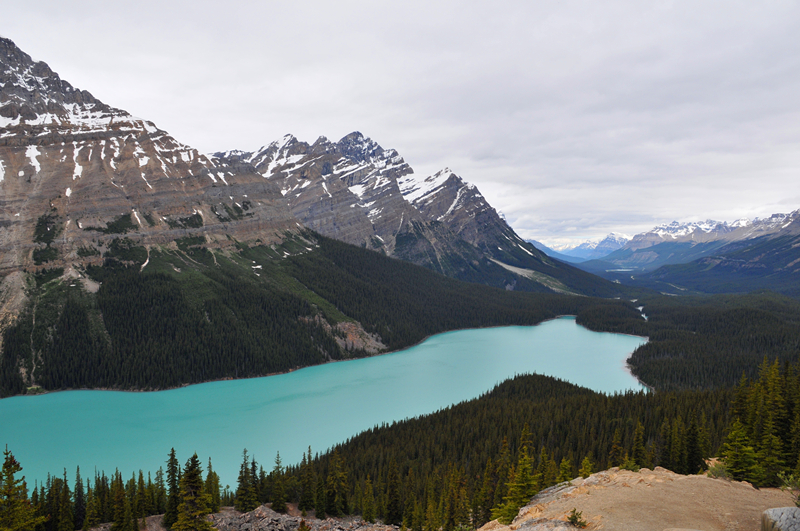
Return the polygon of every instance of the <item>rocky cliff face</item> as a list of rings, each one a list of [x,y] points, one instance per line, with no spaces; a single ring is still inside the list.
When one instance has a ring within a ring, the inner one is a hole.
[[[473,185],[467,183],[447,168],[427,178],[420,178],[395,150],[386,150],[372,140],[355,131],[335,143],[321,137],[311,145],[289,135],[255,152],[234,151],[214,153],[213,160],[230,165],[249,165],[279,188],[288,201],[293,214],[305,225],[327,236],[382,252],[455,276],[492,258],[514,266],[523,267],[548,261],[538,250],[518,237]]]
[[[151,123],[104,104],[85,91],[75,89],[42,62],[35,62],[8,39],[0,39],[0,274],[33,267],[59,266],[87,259],[119,234],[146,244],[166,244],[185,235],[201,234],[209,245],[229,245],[234,240],[271,242],[297,226],[278,188],[248,168],[234,167],[212,160],[181,143]]]
[[[276,186],[248,168],[232,167],[210,159],[178,141],[151,123],[102,103],[87,92],[76,89],[64,81],[43,62],[35,62],[9,40],[0,38],[0,278],[0,329],[13,320],[25,305],[26,273],[48,268],[79,269],[88,264],[102,262],[102,256],[116,239],[126,238],[139,245],[175,245],[175,241],[189,236],[209,247],[229,247],[237,241],[270,243],[279,241],[287,231],[297,231],[297,223]]]

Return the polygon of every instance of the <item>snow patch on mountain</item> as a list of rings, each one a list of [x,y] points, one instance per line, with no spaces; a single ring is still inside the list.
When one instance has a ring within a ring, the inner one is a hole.
[[[444,185],[454,174],[449,168],[445,168],[433,175],[425,178],[421,178],[412,173],[398,179],[398,184],[403,197],[409,202],[413,204],[426,197],[434,193]]]

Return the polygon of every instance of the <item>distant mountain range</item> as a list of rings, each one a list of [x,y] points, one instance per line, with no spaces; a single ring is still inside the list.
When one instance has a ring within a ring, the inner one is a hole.
[[[771,289],[789,294],[800,294],[797,274],[800,270],[800,209],[790,213],[774,214],[767,218],[743,219],[731,223],[714,221],[662,224],[645,233],[638,234],[620,248],[600,258],[579,263],[578,267],[615,281],[653,288],[666,293],[676,294],[691,292],[743,292],[758,289]]]

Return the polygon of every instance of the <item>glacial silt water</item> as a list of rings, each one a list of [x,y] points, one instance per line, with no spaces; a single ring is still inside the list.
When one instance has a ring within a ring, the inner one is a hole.
[[[71,484],[78,464],[83,478],[92,477],[95,469],[111,474],[118,467],[126,479],[139,470],[155,472],[166,460],[170,447],[174,447],[182,465],[195,451],[205,465],[209,457],[223,484],[234,488],[244,447],[269,471],[279,450],[284,464],[297,463],[310,444],[314,452],[322,451],[371,426],[428,413],[480,395],[514,374],[534,372],[554,376],[605,393],[642,388],[625,369],[625,358],[646,340],[640,337],[592,332],[576,325],[574,318],[561,318],[530,327],[509,327],[456,331],[437,335],[416,346],[400,352],[358,360],[309,367],[286,374],[254,379],[214,382],[157,392],[69,391],[0,400],[0,444],[7,445],[21,463],[30,487],[50,474],[61,476],[65,467]]]

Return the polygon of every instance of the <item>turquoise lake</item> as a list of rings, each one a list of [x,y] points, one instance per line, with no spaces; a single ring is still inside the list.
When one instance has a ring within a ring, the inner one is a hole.
[[[71,484],[78,465],[84,478],[93,477],[95,469],[111,474],[118,467],[126,480],[138,469],[154,472],[164,464],[173,446],[182,465],[195,451],[205,465],[210,456],[223,485],[235,486],[243,448],[269,471],[279,450],[284,464],[297,463],[309,444],[316,453],[375,425],[424,414],[479,396],[502,381],[517,374],[534,372],[554,376],[607,394],[642,387],[625,369],[625,359],[646,339],[625,335],[591,332],[575,324],[574,318],[561,318],[530,327],[507,327],[457,331],[439,334],[407,350],[370,358],[310,367],[286,374],[243,380],[213,382],[158,392],[70,391],[0,400],[0,444],[7,445],[21,464],[30,488],[49,473],[61,476],[65,467]]]

